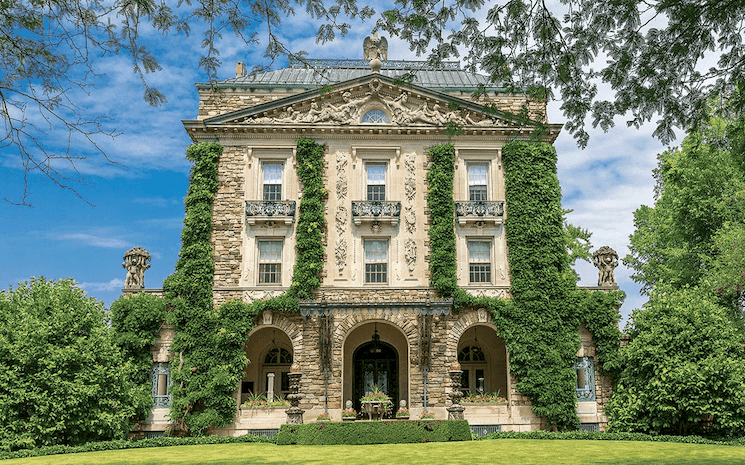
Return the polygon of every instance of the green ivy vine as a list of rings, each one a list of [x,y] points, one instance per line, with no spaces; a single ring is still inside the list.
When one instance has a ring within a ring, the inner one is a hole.
[[[322,181],[324,148],[311,139],[297,139],[298,176],[303,185],[296,235],[296,262],[290,288],[281,296],[248,304],[240,301],[229,301],[214,309],[212,292],[214,268],[210,239],[212,231],[212,203],[218,186],[217,164],[223,148],[217,143],[198,143],[187,149],[187,158],[194,163],[191,171],[189,191],[185,200],[186,212],[182,234],[182,248],[175,272],[164,281],[165,297],[171,308],[167,321],[176,328],[172,349],[179,357],[171,363],[172,389],[171,417],[175,434],[204,435],[211,429],[225,426],[234,422],[235,400],[232,395],[241,379],[247,360],[243,346],[254,324],[254,317],[265,310],[297,311],[299,299],[313,299],[312,291],[320,286],[319,274],[323,264],[323,236],[326,226],[322,201],[326,193]]]
[[[576,375],[573,366],[580,346],[578,328],[581,321],[594,333],[599,360],[605,369],[610,368],[618,349],[620,334],[616,325],[616,312],[622,293],[578,291],[569,264],[569,258],[564,241],[560,189],[556,172],[556,151],[549,143],[510,142],[502,150],[505,171],[507,214],[505,224],[511,274],[512,299],[473,297],[457,286],[455,249],[453,184],[454,168],[454,147],[450,144],[435,145],[429,151],[432,161],[428,175],[429,189],[428,204],[432,218],[430,230],[431,258],[430,262],[431,284],[443,297],[453,297],[456,309],[468,306],[483,306],[490,310],[495,325],[510,351],[511,372],[517,377],[516,389],[531,398],[533,413],[546,418],[546,424],[561,429],[573,428],[578,422],[575,393]]]

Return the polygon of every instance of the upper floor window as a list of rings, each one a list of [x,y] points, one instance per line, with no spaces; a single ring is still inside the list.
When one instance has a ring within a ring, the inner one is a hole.
[[[364,240],[365,270],[365,283],[387,283],[388,240]]]
[[[280,163],[263,163],[263,201],[277,201],[282,200],[282,177],[283,165]]]
[[[366,164],[366,171],[367,201],[385,201],[386,179],[386,164]]]
[[[389,118],[386,113],[381,110],[377,109],[373,109],[364,114],[361,121],[363,123],[382,124],[386,124],[390,123]]]
[[[469,269],[469,281],[472,283],[491,283],[491,259],[490,242],[482,240],[468,240],[468,247]]]
[[[154,401],[154,408],[161,408],[170,407],[171,400],[170,387],[171,383],[170,372],[170,367],[168,363],[154,363],[151,376],[152,384],[152,394]]]
[[[487,165],[484,163],[469,163],[467,168],[468,176],[469,200],[472,201],[487,201]]]
[[[282,241],[276,240],[261,240],[258,242],[259,262],[259,284],[281,284],[282,245]]]

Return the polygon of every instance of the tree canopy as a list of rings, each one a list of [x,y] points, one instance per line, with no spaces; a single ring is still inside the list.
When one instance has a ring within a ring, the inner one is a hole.
[[[618,115],[628,118],[627,123],[636,127],[657,117],[655,135],[666,143],[674,138],[673,127],[693,127],[705,118],[707,99],[713,91],[728,93],[744,76],[745,49],[742,45],[745,1],[639,0],[564,0],[557,4],[538,0],[503,0],[488,3],[483,0],[399,0],[379,14],[367,6],[360,8],[355,0],[335,0],[327,6],[323,0],[266,0],[246,3],[227,0],[175,2],[148,0],[125,0],[46,2],[39,0],[0,0],[0,54],[4,72],[0,81],[0,112],[4,124],[3,141],[7,163],[43,173],[62,187],[75,188],[68,174],[90,149],[106,157],[97,142],[99,136],[117,134],[102,115],[90,115],[69,92],[77,88],[95,93],[97,55],[126,54],[143,84],[145,100],[154,106],[167,102],[167,95],[150,85],[146,75],[160,70],[157,43],[142,32],[151,29],[164,33],[201,34],[203,54],[197,61],[207,80],[217,80],[220,48],[233,45],[236,36],[243,45],[264,47],[266,61],[254,67],[255,72],[271,67],[276,59],[303,60],[306,52],[289,48],[283,23],[299,7],[317,25],[316,42],[324,43],[361,26],[357,21],[377,17],[376,28],[409,42],[412,51],[431,60],[462,59],[468,69],[488,74],[491,86],[561,100],[567,129],[583,148],[588,142],[586,123],[608,130]],[[43,137],[51,129],[65,128],[69,135],[66,146]],[[609,87],[613,97],[607,98],[601,86]]]
[[[106,321],[103,303],[89,297],[71,280],[49,281],[42,278],[35,278],[13,289],[0,291],[0,419],[0,449],[11,450],[61,444],[76,445],[92,441],[125,438],[132,426],[131,420],[135,415],[148,412],[153,398],[140,395],[139,388],[130,381],[133,366],[125,361],[113,340]]]

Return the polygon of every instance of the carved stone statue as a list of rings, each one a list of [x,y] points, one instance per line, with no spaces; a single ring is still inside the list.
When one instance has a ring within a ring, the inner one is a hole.
[[[363,46],[364,60],[371,60],[376,58],[383,61],[387,60],[388,43],[386,37],[378,37],[376,30],[371,37],[369,36],[364,39]]]
[[[140,247],[134,247],[125,253],[123,257],[124,261],[122,265],[127,271],[125,282],[125,289],[140,288],[144,288],[144,272],[150,268],[151,255],[144,249]]]
[[[616,279],[614,274],[614,270],[618,265],[618,256],[616,251],[607,246],[604,246],[593,253],[593,263],[599,270],[598,286],[605,287],[616,287],[617,285]]]

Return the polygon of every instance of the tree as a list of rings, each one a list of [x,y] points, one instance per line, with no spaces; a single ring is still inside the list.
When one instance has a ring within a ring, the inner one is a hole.
[[[33,278],[14,289],[0,291],[0,448],[9,450],[61,444],[75,445],[91,441],[125,438],[131,427],[130,419],[143,407],[137,405],[133,395],[134,387],[129,380],[130,365],[124,362],[120,351],[111,339],[102,303],[87,296],[72,280],[48,281],[43,278]]]
[[[435,62],[463,55],[471,70],[483,70],[489,74],[491,84],[503,84],[507,90],[551,97],[557,90],[567,122],[566,127],[584,148],[589,137],[585,129],[585,117],[591,116],[593,126],[606,130],[614,125],[613,116],[631,116],[626,123],[637,127],[659,115],[654,135],[665,143],[675,139],[672,127],[687,128],[705,120],[707,99],[713,91],[730,91],[745,78],[745,49],[741,46],[744,30],[745,2],[741,0],[702,2],[687,0],[615,0],[608,2],[589,0],[569,0],[549,6],[542,0],[506,0],[489,4],[480,0],[397,0],[395,8],[384,12],[377,26],[409,42],[411,49]],[[599,98],[598,82],[609,85],[615,96],[608,100]],[[718,59],[714,67],[706,61],[713,56]]]
[[[732,323],[727,313],[708,292],[700,288],[675,288],[659,284],[644,308],[633,312],[629,328],[630,343],[620,350],[625,365],[617,378],[614,392],[606,408],[609,419],[609,430],[641,432],[652,434],[676,434],[739,435],[745,425],[745,372],[743,344],[745,340]]]
[[[656,199],[654,207],[641,206],[635,213],[636,230],[630,237],[630,253],[623,260],[636,271],[632,278],[643,285],[643,290],[648,292],[661,283],[666,283],[676,288],[699,285],[714,272],[719,276],[706,287],[728,287],[721,279],[734,279],[724,270],[739,271],[740,267],[723,243],[733,239],[728,235],[737,234],[739,224],[745,222],[745,207],[742,194],[745,190],[745,165],[742,160],[743,153],[737,145],[732,143],[745,126],[738,120],[712,116],[703,127],[690,133],[684,140],[681,148],[669,149],[658,156],[658,167],[654,173],[656,180]]]

